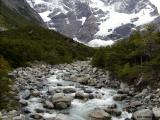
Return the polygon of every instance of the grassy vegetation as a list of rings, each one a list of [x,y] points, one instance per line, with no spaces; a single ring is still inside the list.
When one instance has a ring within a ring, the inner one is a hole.
[[[160,82],[160,32],[154,32],[155,28],[153,25],[149,25],[145,28],[147,29],[143,32],[137,31],[127,39],[122,40],[117,42],[113,45],[105,48],[100,48],[95,55],[92,61],[92,65],[95,66],[103,68],[110,71],[110,74],[113,79],[117,79],[121,80],[130,84],[138,85],[139,87],[143,87],[147,85],[151,85],[155,86],[159,85],[156,83]]]

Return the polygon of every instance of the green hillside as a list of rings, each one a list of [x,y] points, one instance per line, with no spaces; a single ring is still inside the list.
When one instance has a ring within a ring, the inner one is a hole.
[[[160,82],[160,32],[156,32],[153,30],[155,30],[154,26],[150,25],[149,24],[146,31],[142,33],[139,31],[136,32],[127,39],[122,40],[117,42],[113,45],[105,48],[100,48],[95,55],[92,62],[93,65],[99,67],[103,68],[110,71],[110,76],[111,74],[112,79],[117,79],[131,84],[140,87],[138,88],[143,88],[148,85],[156,87],[158,87],[158,83]]]
[[[91,48],[87,47],[86,46],[75,42],[71,39],[64,36],[56,32],[36,26],[29,26],[25,27],[22,27],[17,29],[6,31],[0,33],[0,55],[2,55],[12,66],[16,67],[24,65],[28,62],[32,62],[36,60],[41,61],[47,62],[51,64],[54,64],[68,62],[68,63],[78,59],[83,60],[87,57],[91,56],[93,53]]]

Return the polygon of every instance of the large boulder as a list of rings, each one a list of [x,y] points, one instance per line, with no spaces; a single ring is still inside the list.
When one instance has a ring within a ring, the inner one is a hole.
[[[100,110],[97,109],[97,111],[95,108],[95,110],[90,113],[89,116],[90,119],[88,120],[111,120],[111,118],[110,114],[109,114],[103,110],[98,109]]]
[[[72,98],[68,96],[64,95],[66,94],[60,93],[55,94],[52,98],[52,102],[54,105],[56,109],[65,109],[71,106],[71,102]]]
[[[153,118],[153,112],[151,110],[147,109],[141,109],[143,110],[139,110],[133,113],[133,119],[136,120],[152,120]]]

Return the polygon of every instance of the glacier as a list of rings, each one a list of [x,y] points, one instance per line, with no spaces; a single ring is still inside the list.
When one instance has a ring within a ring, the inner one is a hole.
[[[88,45],[97,47],[97,44],[105,43],[101,41],[110,41],[110,40],[114,41],[128,36],[135,30],[137,26],[140,26],[151,22],[159,16],[160,10],[160,4],[159,0],[103,0],[27,0],[31,7],[36,10],[48,26],[49,29],[55,30],[69,37],[74,38],[79,41]]]

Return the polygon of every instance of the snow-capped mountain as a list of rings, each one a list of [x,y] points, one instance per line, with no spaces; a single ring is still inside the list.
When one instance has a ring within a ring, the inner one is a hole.
[[[99,40],[102,42],[99,42],[103,44],[105,43],[101,41],[103,40],[116,40],[123,37],[127,36],[133,31],[135,27],[151,22],[159,16],[160,8],[160,1],[158,0],[27,0],[31,7],[35,9],[40,15],[47,24],[50,29],[53,29],[65,35],[73,38],[82,42],[87,43],[93,44]]]

